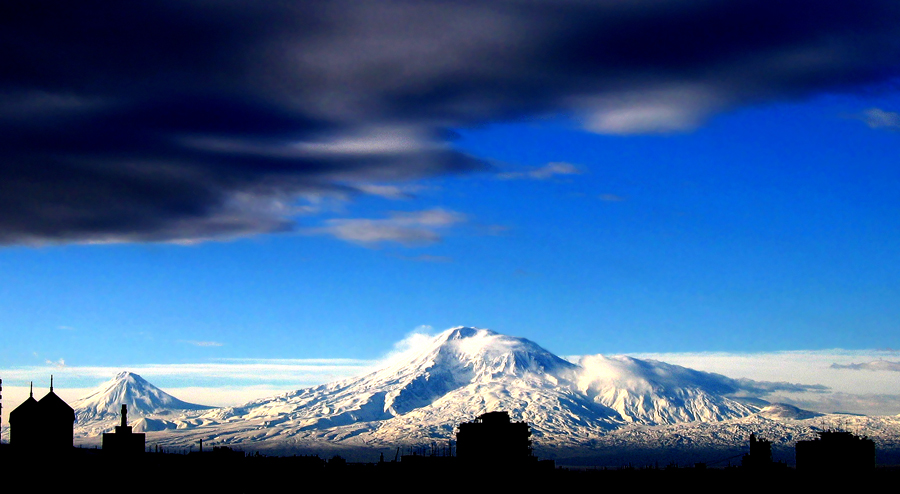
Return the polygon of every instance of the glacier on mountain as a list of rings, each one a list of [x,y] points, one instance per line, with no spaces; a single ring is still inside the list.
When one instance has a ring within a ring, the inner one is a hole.
[[[719,446],[741,444],[753,430],[775,440],[790,441],[814,436],[814,421],[823,426],[829,418],[787,405],[769,404],[751,396],[755,388],[797,387],[787,383],[756,383],[651,360],[643,360],[622,356],[589,356],[574,363],[560,358],[527,339],[502,335],[486,329],[459,327],[440,333],[425,346],[399,356],[370,374],[299,390],[233,407],[209,409],[177,400],[133,374],[122,374],[76,404],[79,440],[87,445],[96,440],[97,424],[105,421],[122,400],[139,419],[135,430],[149,432],[148,442],[176,448],[188,448],[202,438],[205,444],[238,446],[247,449],[282,453],[344,449],[387,449],[402,446],[442,443],[453,437],[457,425],[489,411],[503,410],[531,425],[537,450],[549,456],[578,455],[631,444],[649,448],[672,448],[673,444]],[[883,430],[900,431],[900,418],[879,422]]]

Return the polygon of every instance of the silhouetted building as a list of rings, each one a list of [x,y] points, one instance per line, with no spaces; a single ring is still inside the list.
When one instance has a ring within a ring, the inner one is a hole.
[[[488,464],[493,463],[517,463],[533,459],[530,436],[531,432],[527,422],[511,422],[508,412],[503,411],[485,413],[473,421],[460,424],[457,434],[457,456],[460,462]]]
[[[28,399],[10,413],[10,445],[21,451],[61,452],[71,450],[73,445],[75,414],[74,409],[67,404],[53,392],[53,381],[51,376],[50,392],[38,401],[33,398],[33,388]]]
[[[749,439],[750,446],[750,450],[749,454],[744,455],[742,459],[742,466],[746,468],[757,469],[772,467],[772,461],[771,442],[763,439],[758,439],[752,432]]]
[[[796,445],[796,465],[798,470],[811,471],[815,470],[832,472],[844,470],[870,470],[875,468],[875,446],[873,441],[865,437],[860,437],[845,431],[826,430],[818,432],[820,439],[809,441],[798,441]]]
[[[145,444],[145,433],[132,433],[132,427],[127,425],[127,407],[124,403],[121,407],[121,425],[115,427],[115,433],[104,433],[102,437],[102,448],[105,453],[114,453],[118,455],[127,455],[140,454],[144,452]]]

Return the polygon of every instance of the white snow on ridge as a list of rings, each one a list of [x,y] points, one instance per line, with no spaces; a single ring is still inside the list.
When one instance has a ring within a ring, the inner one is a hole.
[[[100,431],[95,425],[124,403],[141,411],[136,430],[148,432],[148,441],[165,446],[188,447],[201,438],[205,443],[284,452],[338,447],[391,448],[405,444],[428,444],[453,437],[457,425],[488,411],[504,410],[531,425],[537,447],[561,451],[636,443],[658,447],[682,433],[681,443],[690,443],[692,433],[698,442],[713,444],[731,441],[744,442],[749,429],[788,441],[811,434],[812,420],[824,423],[820,415],[785,405],[743,402],[734,397],[748,386],[742,381],[661,362],[624,357],[586,356],[577,365],[562,359],[526,339],[503,335],[484,329],[461,327],[444,331],[418,351],[402,355],[382,369],[360,376],[253,401],[239,407],[197,410],[146,383],[123,390],[113,385],[78,402],[90,414],[79,420],[79,436],[83,439]],[[879,423],[884,433],[900,431],[900,417]]]

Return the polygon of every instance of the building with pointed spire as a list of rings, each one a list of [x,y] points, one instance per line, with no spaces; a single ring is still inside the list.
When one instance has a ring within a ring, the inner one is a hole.
[[[15,409],[10,412],[9,420],[10,428],[10,445],[20,451],[45,452],[63,452],[71,450],[73,446],[75,414],[74,409],[53,392],[53,379],[51,375],[50,392],[38,401],[34,399],[32,383],[29,398]]]
[[[10,412],[9,419],[10,429],[9,436],[11,445],[19,445],[24,448],[26,444],[36,444],[38,441],[39,422],[38,403],[33,396],[33,383],[30,383],[30,390],[29,397],[21,404]]]

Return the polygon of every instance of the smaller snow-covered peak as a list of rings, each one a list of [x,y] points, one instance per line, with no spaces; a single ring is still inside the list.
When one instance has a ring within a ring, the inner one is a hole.
[[[79,423],[94,420],[104,420],[118,417],[122,405],[127,405],[129,413],[135,417],[175,410],[198,410],[207,409],[212,407],[184,402],[166,393],[144,379],[140,375],[126,371],[118,373],[113,379],[101,384],[89,394],[73,403]]]
[[[783,403],[773,403],[762,408],[757,414],[770,419],[781,420],[803,420],[822,416],[822,414],[807,410],[801,409],[795,406]]]
[[[715,421],[746,416],[755,412],[758,408],[747,405],[728,397],[741,389],[737,381],[718,374],[701,371],[653,360],[643,360],[625,356],[585,356],[579,362],[582,368],[578,380],[578,388],[596,401],[617,411],[625,421],[649,424],[665,424],[689,421]]]

